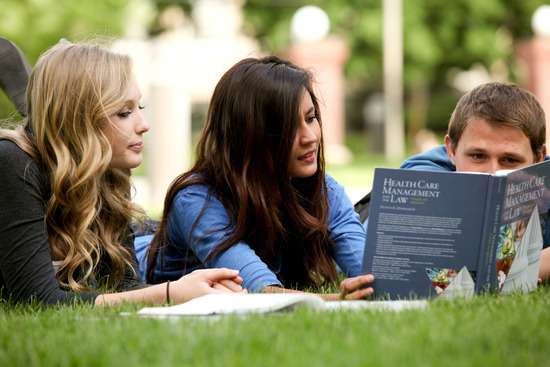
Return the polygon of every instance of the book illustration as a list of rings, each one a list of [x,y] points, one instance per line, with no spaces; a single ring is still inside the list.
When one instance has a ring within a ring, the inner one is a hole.
[[[506,277],[501,288],[502,293],[510,293],[517,289],[526,292],[535,289],[537,285],[540,265],[540,252],[542,249],[542,234],[539,215],[536,207],[532,209],[532,213],[528,221],[517,221],[522,223],[517,223],[516,232],[516,253]],[[519,225],[524,226],[518,231]],[[520,235],[517,234],[523,231]]]
[[[430,281],[432,286],[438,295],[442,293],[451,283],[453,279],[457,276],[458,272],[454,269],[442,268],[426,268],[426,273]]]
[[[466,267],[462,267],[462,268],[457,274],[455,271],[455,274],[448,285],[438,297],[439,298],[452,298],[459,297],[470,298],[474,295],[475,291],[475,284],[473,279],[470,273]]]
[[[200,297],[179,305],[142,308],[137,314],[141,316],[154,317],[195,316],[230,315],[239,315],[255,313],[287,312],[302,307],[320,311],[357,310],[368,309],[382,311],[399,311],[413,309],[425,309],[429,303],[424,300],[369,301],[334,301],[326,302],[320,297],[314,294],[296,293],[282,293],[280,294],[213,294]]]
[[[469,272],[466,267],[463,267],[458,273],[455,269],[443,268],[426,268],[426,273],[437,295],[441,298],[465,297],[468,298],[473,297],[475,284]]]
[[[513,226],[512,224],[505,224],[500,227],[496,252],[496,269],[498,280],[498,286],[500,290],[507,276],[516,253],[515,238]],[[524,222],[521,220],[517,222]]]

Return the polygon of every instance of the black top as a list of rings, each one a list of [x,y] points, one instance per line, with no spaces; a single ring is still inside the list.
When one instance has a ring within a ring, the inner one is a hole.
[[[56,278],[49,246],[45,218],[46,203],[51,196],[47,176],[31,158],[13,142],[6,140],[0,140],[0,298],[12,300],[16,302],[27,301],[33,297],[45,304],[68,303],[78,300],[94,302],[98,292],[74,292],[62,288]],[[129,269],[119,287],[118,291],[138,288],[142,285],[135,274]],[[95,275],[96,279],[109,275],[109,259],[106,257],[101,259]],[[129,236],[125,244],[132,255],[135,265],[137,262],[133,245],[133,236]]]

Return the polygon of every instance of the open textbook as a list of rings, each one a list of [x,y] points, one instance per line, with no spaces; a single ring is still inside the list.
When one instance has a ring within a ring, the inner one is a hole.
[[[172,306],[150,307],[141,309],[138,314],[144,316],[155,316],[159,317],[172,316],[200,316],[232,314],[266,313],[273,312],[290,311],[298,307],[305,307],[317,310],[343,310],[348,309],[352,310],[367,309],[395,311],[423,308],[427,307],[427,302],[423,300],[399,301],[324,301],[321,297],[311,294],[287,293],[279,294],[213,294],[200,297],[179,305]]]
[[[411,297],[452,297],[458,295],[467,296],[487,290],[506,293],[516,291],[529,291],[537,287],[542,237],[541,223],[545,224],[550,202],[550,162],[546,161],[513,171],[499,173],[495,175],[468,173],[419,171],[398,169],[376,169],[369,212],[369,220],[364,260],[364,271],[375,275],[375,295],[392,299]]]

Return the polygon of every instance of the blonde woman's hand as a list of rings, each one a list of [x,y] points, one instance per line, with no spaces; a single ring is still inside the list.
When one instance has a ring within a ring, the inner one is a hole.
[[[340,285],[340,293],[339,298],[342,300],[357,300],[365,298],[371,295],[374,291],[372,287],[367,285],[371,285],[374,280],[374,276],[371,274],[365,274],[367,275],[356,276],[358,277],[347,278],[342,281]]]
[[[176,281],[170,282],[170,299],[175,303],[182,303],[207,294],[222,293],[247,292],[241,286],[242,280],[237,270],[222,268],[217,269],[206,269],[196,270],[182,277]]]

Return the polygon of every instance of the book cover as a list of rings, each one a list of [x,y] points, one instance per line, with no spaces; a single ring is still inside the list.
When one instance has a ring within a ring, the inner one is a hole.
[[[550,162],[544,162],[504,174],[493,175],[472,173],[436,172],[395,169],[376,169],[373,187],[364,259],[364,272],[374,274],[376,280],[374,285],[376,296],[390,298],[466,296],[488,290],[500,290],[510,292],[517,289],[528,290],[536,287],[540,254],[542,246],[541,216],[545,216],[548,210],[550,179]]]

